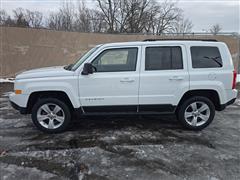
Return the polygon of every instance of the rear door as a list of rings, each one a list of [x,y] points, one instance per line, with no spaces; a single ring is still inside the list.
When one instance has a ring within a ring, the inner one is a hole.
[[[187,65],[187,59],[185,45],[158,45],[144,46],[142,53],[142,63],[140,77],[139,102],[139,112],[161,112],[163,113],[168,112],[173,112],[180,99],[184,93],[189,89],[189,77]]]

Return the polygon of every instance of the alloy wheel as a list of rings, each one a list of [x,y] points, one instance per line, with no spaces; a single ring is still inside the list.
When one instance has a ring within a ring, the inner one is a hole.
[[[46,103],[39,108],[37,112],[37,119],[40,125],[47,129],[56,129],[61,126],[64,122],[65,118],[65,114],[63,110],[59,105],[52,103]]]
[[[184,117],[186,121],[189,125],[197,127],[202,125],[206,123],[210,117],[210,110],[209,106],[205,103],[200,101],[198,101],[190,104],[186,109],[184,115]]]

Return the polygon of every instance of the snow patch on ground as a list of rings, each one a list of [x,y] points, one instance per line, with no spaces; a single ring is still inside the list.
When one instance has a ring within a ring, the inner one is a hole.
[[[9,164],[0,163],[1,166],[0,173],[1,174],[0,179],[6,180],[9,179],[18,179],[18,177],[22,177],[19,179],[44,179],[48,180],[53,179],[57,179],[61,180],[66,178],[58,177],[55,174],[39,170],[39,169],[32,167],[34,168],[25,167]],[[5,175],[2,175],[3,174]],[[19,176],[16,176],[17,175]]]
[[[4,97],[9,97],[9,95],[13,92],[5,92],[7,93],[3,93],[2,96]],[[5,98],[5,99],[6,99],[7,98]]]
[[[14,80],[16,79],[12,78],[0,78],[0,83],[14,83]]]
[[[239,106],[240,106],[240,99],[236,99],[235,104]]]

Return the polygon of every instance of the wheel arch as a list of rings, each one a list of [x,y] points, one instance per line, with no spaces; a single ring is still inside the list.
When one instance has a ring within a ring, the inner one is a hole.
[[[37,101],[38,99],[45,98],[55,98],[62,101],[68,105],[71,111],[72,109],[73,111],[74,107],[69,97],[66,92],[62,91],[35,91],[37,92],[32,92],[29,97],[27,104],[27,113],[30,114],[34,105]]]
[[[177,106],[176,112],[178,110],[181,105],[185,100],[191,98],[189,97],[198,96],[202,96],[207,98],[212,101],[214,105],[216,110],[220,111],[221,109],[221,103],[219,93],[215,90],[205,89],[201,89],[203,90],[190,90],[184,93],[184,94],[180,100]]]

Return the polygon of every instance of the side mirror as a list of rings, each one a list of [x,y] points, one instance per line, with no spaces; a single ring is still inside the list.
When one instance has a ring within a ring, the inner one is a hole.
[[[92,74],[93,72],[93,67],[91,63],[85,63],[83,69],[82,73],[80,74],[85,75]]]

